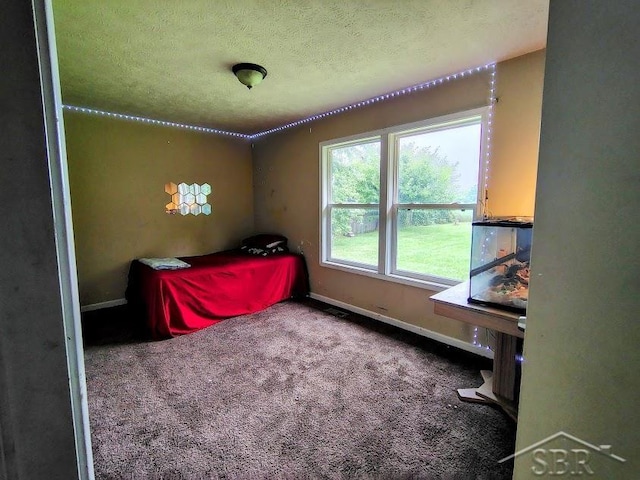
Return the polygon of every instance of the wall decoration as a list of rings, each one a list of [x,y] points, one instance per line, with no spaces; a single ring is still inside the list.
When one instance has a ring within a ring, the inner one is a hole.
[[[212,207],[207,201],[207,197],[212,191],[211,186],[207,183],[200,185],[195,183],[191,184],[182,183],[176,184],[169,181],[164,188],[166,193],[170,195],[171,199],[170,203],[166,204],[165,209],[166,213],[171,214],[175,214],[179,213],[184,216],[190,214],[197,216],[201,214],[210,215],[212,211]]]

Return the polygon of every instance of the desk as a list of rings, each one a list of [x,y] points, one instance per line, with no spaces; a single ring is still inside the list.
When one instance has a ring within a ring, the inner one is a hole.
[[[461,400],[482,403],[495,403],[502,407],[513,420],[517,419],[517,386],[516,381],[517,365],[516,356],[518,352],[518,339],[524,339],[524,332],[518,328],[518,314],[493,308],[468,303],[469,283],[464,282],[430,297],[434,302],[434,313],[474,325],[490,329],[496,332],[496,341],[493,364],[493,371],[482,370],[481,374],[484,380],[483,385],[477,388],[458,389],[458,394]]]

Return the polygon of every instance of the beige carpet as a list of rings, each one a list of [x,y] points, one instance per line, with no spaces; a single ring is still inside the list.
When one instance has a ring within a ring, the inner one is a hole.
[[[514,451],[515,424],[500,411],[489,406],[459,402],[454,389],[481,384],[479,369],[489,367],[484,359],[352,314],[342,318],[316,308],[314,303],[283,302],[257,314],[233,318],[196,333],[160,342],[137,341],[125,336],[98,336],[95,321],[107,322],[112,326],[131,321],[122,307],[84,320],[93,323],[93,333],[86,337],[86,365],[95,470],[97,479],[450,479],[510,479],[512,466],[496,462]]]

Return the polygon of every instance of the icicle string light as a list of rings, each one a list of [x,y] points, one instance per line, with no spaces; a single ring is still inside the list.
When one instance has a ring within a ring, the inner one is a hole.
[[[89,108],[67,105],[63,105],[63,108],[67,110],[91,114],[94,114],[107,117],[158,125],[172,127],[189,130],[228,136],[249,139],[250,135],[210,128],[159,120],[136,116],[109,112]]]
[[[431,88],[457,79],[466,77],[480,72],[489,71],[491,76],[490,84],[489,113],[487,137],[487,146],[485,164],[485,184],[488,179],[489,150],[492,120],[492,111],[495,100],[495,62],[479,67],[473,68],[415,85],[377,96],[326,112],[318,114],[274,128],[253,134],[246,134],[173,122],[157,120],[143,117],[109,112],[88,108],[69,105],[62,105],[67,110],[145,123],[172,127],[253,140],[264,136],[303,124],[393,98]]]

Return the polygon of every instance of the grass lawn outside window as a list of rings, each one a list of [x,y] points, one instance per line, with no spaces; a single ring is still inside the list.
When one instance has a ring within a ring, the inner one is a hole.
[[[461,222],[460,223],[438,224],[423,226],[411,226],[400,229],[398,235],[403,247],[398,253],[397,261],[399,269],[415,272],[429,272],[445,278],[462,281],[468,278],[469,272],[471,241],[471,222]],[[367,264],[376,264],[378,259],[378,231],[374,231],[351,236],[334,236],[332,240],[332,252],[335,258],[345,258]]]

